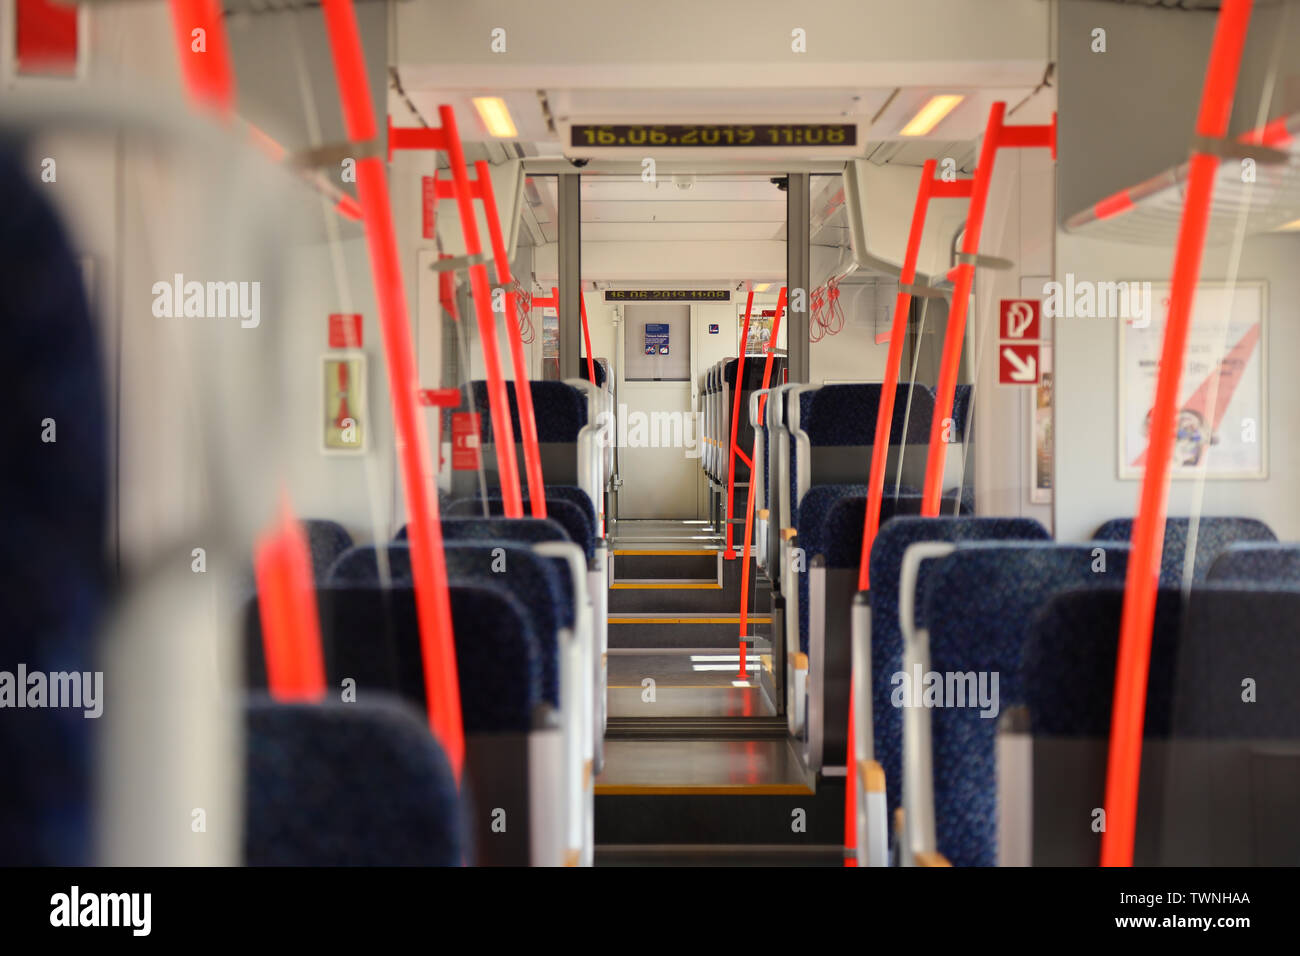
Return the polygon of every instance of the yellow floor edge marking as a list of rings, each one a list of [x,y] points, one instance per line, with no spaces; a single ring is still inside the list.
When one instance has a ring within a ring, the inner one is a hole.
[[[607,623],[614,624],[739,624],[739,616],[721,617],[693,618],[627,617],[608,617]],[[746,619],[751,623],[760,623],[771,624],[771,618],[767,616],[750,616]]]
[[[715,582],[689,581],[656,581],[652,582],[630,581],[616,581],[609,585],[611,589],[627,590],[654,589],[699,590],[722,590],[722,585]]]
[[[680,550],[650,550],[628,549],[615,549],[612,553],[616,556],[680,556],[715,557],[720,549],[714,548],[706,549]]]
[[[797,795],[810,795],[815,792],[808,786],[799,784],[749,784],[682,786],[603,784],[597,783],[594,788],[595,795]]]

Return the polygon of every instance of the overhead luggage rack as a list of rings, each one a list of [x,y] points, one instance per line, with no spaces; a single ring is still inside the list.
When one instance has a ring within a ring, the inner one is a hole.
[[[1244,211],[1248,234],[1266,232],[1300,219],[1300,112],[1276,119],[1238,138],[1235,142],[1216,141],[1221,148],[1218,172],[1210,214],[1207,242],[1220,243],[1230,241]],[[1182,214],[1190,164],[1185,162],[1145,181],[1114,194],[1067,219],[1065,231],[1087,237],[1140,244],[1173,245]],[[1283,152],[1286,161],[1270,162],[1264,155],[1256,159],[1253,182],[1243,182],[1243,159],[1272,150]]]

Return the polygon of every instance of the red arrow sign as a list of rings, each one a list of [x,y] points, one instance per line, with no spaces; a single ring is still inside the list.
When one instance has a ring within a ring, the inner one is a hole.
[[[1001,343],[999,350],[999,383],[1005,385],[1033,385],[1039,382],[1040,375],[1039,344],[1011,344]]]

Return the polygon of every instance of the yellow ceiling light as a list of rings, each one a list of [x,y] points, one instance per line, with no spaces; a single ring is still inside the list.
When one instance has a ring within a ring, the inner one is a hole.
[[[1277,227],[1277,231],[1300,231],[1300,219],[1295,220]]]
[[[944,94],[933,96],[914,116],[901,131],[902,136],[923,136],[929,133],[964,99],[963,95]]]
[[[475,97],[472,101],[490,135],[497,138],[515,138],[518,134],[517,129],[511,117],[505,101],[498,97]]]
[[[761,283],[753,286],[753,291],[757,293],[763,293],[768,291],[771,287],[771,283]]]

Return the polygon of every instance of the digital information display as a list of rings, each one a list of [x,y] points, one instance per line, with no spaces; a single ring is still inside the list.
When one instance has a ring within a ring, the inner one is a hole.
[[[680,302],[697,301],[730,301],[730,290],[606,290],[604,294],[604,301],[676,301]]]
[[[660,147],[793,147],[856,146],[856,125],[851,123],[813,123],[809,124],[576,124],[571,127],[571,146],[583,148],[598,147],[651,148]]]

